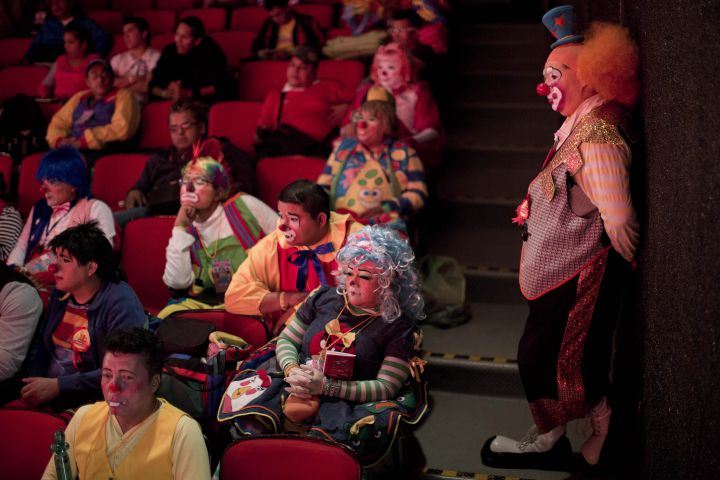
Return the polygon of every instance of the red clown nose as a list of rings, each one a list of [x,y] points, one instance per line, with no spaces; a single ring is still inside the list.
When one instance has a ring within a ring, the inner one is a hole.
[[[536,88],[536,91],[538,95],[543,96],[547,96],[550,92],[550,88],[547,84],[543,83],[539,83]]]
[[[360,128],[367,128],[367,122],[363,120],[361,120],[357,122],[357,127]]]
[[[59,271],[59,269],[56,263],[52,263],[48,265],[48,273],[53,274],[54,274]]]

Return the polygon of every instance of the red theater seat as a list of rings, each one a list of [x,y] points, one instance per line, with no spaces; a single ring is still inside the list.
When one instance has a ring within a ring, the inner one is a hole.
[[[122,13],[117,11],[111,11],[105,10],[101,11],[88,12],[87,16],[108,33],[113,34],[123,33],[122,32],[123,19],[124,17]]]
[[[295,435],[269,435],[267,436],[253,436],[236,440],[225,451],[221,460],[220,471],[220,480],[232,480],[238,478],[238,472],[242,472],[242,478],[255,478],[269,480],[291,479],[296,480],[359,480],[361,476],[361,467],[353,452],[347,446],[325,440]]]
[[[242,61],[252,58],[253,54],[251,48],[253,40],[256,35],[254,32],[244,31],[220,31],[218,32],[213,32],[209,34],[218,44],[226,55],[228,66],[231,71],[236,71],[240,69]]]
[[[263,7],[257,6],[251,6],[249,7],[241,7],[234,10],[231,17],[231,30],[244,30],[258,32],[268,16],[268,12]]]
[[[107,57],[108,59],[112,59],[116,55],[123,52],[127,51],[127,44],[126,46],[122,33],[113,35],[113,45]]]
[[[94,197],[104,202],[114,211],[124,210],[124,201],[128,192],[137,181],[149,158],[148,154],[123,153],[103,156],[99,159],[94,166],[92,182],[92,192]]]
[[[140,136],[139,147],[142,149],[157,149],[169,147],[172,143],[168,129],[170,108],[173,102],[169,101],[152,102],[146,105],[143,109],[140,127]]]
[[[168,45],[174,42],[175,33],[171,32],[165,32],[167,33],[162,33],[155,35],[154,33],[151,42],[151,47],[161,52]]]
[[[318,70],[318,77],[325,79],[332,79],[345,84],[352,88],[357,88],[361,80],[366,76],[364,63],[356,60],[322,60],[319,65]]]
[[[0,171],[3,175],[4,181],[8,190],[12,180],[13,166],[13,161],[12,157],[5,153],[0,153]]]
[[[223,332],[238,336],[255,347],[259,347],[265,344],[269,339],[270,333],[266,325],[260,318],[249,316],[233,314],[221,309],[207,309],[203,310],[191,310],[179,311],[172,314],[173,317],[177,317],[190,318],[207,322],[214,324],[217,331]]]
[[[180,15],[181,18],[189,16],[194,16],[198,18],[202,21],[206,32],[209,32],[226,30],[227,22],[227,13],[225,9],[221,8],[200,8],[196,9],[192,9],[184,10]]]
[[[4,39],[0,39],[0,69],[15,65],[21,62],[25,53],[28,49],[31,43],[31,38],[6,38]]]
[[[48,67],[37,65],[29,65],[27,66],[11,66],[0,71],[0,103],[8,98],[20,93],[33,97],[37,97],[38,87],[48,72]]]
[[[277,157],[271,157],[262,159],[257,165],[256,172],[259,188],[259,197],[267,204],[271,206],[277,204],[277,198],[281,190],[290,183],[299,179],[305,179],[316,181],[323,169],[326,163],[326,159],[296,155],[295,156]]]
[[[299,4],[292,7],[295,10],[300,13],[314,17],[322,29],[325,30],[333,27],[333,20],[334,12],[333,7],[329,5],[311,4]]]
[[[202,0],[157,0],[156,9],[162,9],[173,10],[177,12],[197,7],[202,4]]]
[[[347,27],[340,27],[338,28],[332,28],[327,31],[326,36],[328,40],[339,37],[346,36],[352,36],[352,30]]]
[[[83,12],[87,13],[88,12],[103,10],[106,10],[108,6],[108,0],[79,0],[78,3]]]
[[[239,99],[249,101],[263,101],[269,92],[275,90],[280,90],[285,84],[287,77],[287,61],[267,61],[248,62],[242,66],[239,79]]]
[[[208,134],[211,136],[227,137],[230,141],[238,147],[247,152],[252,152],[256,127],[262,106],[261,102],[230,101],[232,102],[220,102],[213,105],[210,110],[209,115],[209,121]]]
[[[18,210],[24,218],[26,218],[34,204],[43,197],[39,187],[39,184],[35,177],[41,160],[46,152],[40,152],[31,155],[23,159],[20,166],[20,171],[18,185],[18,197],[17,204]]]
[[[150,27],[150,33],[153,35],[171,32],[173,32],[175,28],[176,18],[176,12],[169,10],[141,10],[135,12],[134,16],[136,16],[145,19],[148,23]]]
[[[129,16],[136,12],[140,10],[147,10],[153,8],[154,0],[112,0],[112,10],[119,11]]]
[[[155,314],[164,307],[170,297],[169,289],[163,282],[162,278],[165,266],[166,250],[175,220],[175,216],[160,216],[134,219],[124,227],[121,260],[121,266],[127,274],[128,282],[137,294],[144,307]]]

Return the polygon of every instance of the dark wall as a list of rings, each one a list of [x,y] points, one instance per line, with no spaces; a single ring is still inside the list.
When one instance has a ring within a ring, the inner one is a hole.
[[[630,28],[641,49],[641,99],[635,116],[640,140],[635,159],[637,204],[643,226],[639,266],[618,332],[618,348],[615,373],[620,395],[619,416],[625,423],[616,426],[625,434],[614,442],[615,450],[635,459],[645,479],[716,478],[720,475],[720,43],[720,0],[673,0],[598,1],[575,1],[581,24],[590,19],[618,20]]]

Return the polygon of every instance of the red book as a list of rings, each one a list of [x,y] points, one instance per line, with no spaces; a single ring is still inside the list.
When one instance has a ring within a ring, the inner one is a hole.
[[[325,357],[323,371],[324,375],[327,377],[338,380],[348,380],[352,379],[355,359],[356,355],[355,354],[331,350],[326,352]]]

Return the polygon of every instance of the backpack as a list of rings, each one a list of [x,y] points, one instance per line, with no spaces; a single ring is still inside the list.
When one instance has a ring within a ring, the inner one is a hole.
[[[458,326],[468,321],[471,316],[470,305],[466,297],[466,280],[462,268],[454,258],[450,257],[429,255],[421,259],[419,263],[419,270],[425,304],[426,319],[422,322],[440,328],[448,328]]]

